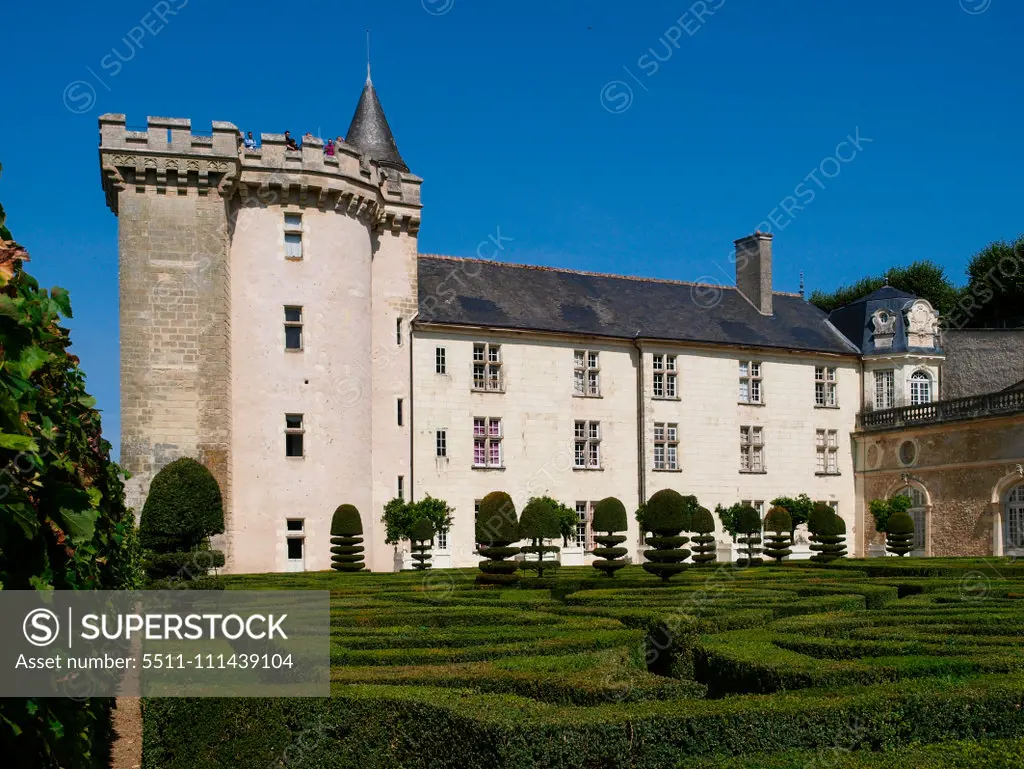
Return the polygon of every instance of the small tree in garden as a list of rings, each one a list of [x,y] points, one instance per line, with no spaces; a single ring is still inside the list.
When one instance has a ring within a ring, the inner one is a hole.
[[[627,540],[627,536],[615,532],[627,531],[627,514],[623,503],[615,497],[608,497],[601,500],[595,505],[592,526],[595,532],[605,532],[594,536],[594,540],[601,546],[594,548],[593,553],[599,560],[595,560],[592,565],[606,576],[614,577],[616,571],[627,565],[621,560],[629,551],[620,545]]]
[[[792,522],[790,530],[791,540],[794,538],[796,528],[802,524],[807,523],[814,504],[807,494],[801,494],[796,497],[779,497],[770,501],[771,506],[785,509],[790,516]]]
[[[762,521],[756,509],[748,505],[742,505],[737,512],[735,520],[735,525],[739,534],[738,541],[743,547],[742,551],[746,557],[738,560],[738,564],[753,565],[760,564],[762,559],[758,557],[761,551],[761,541]]]
[[[889,499],[875,499],[870,502],[869,509],[874,520],[876,532],[886,533],[888,529],[888,524],[892,516],[898,513],[905,513],[912,507],[912,500],[906,494],[900,494]]]
[[[558,522],[559,532],[558,536],[562,538],[562,546],[567,547],[571,539],[575,537],[579,520],[577,513],[574,509],[556,500],[549,496],[543,496],[531,498],[543,501],[550,505]]]
[[[914,548],[913,544],[915,529],[913,518],[906,511],[897,511],[889,517],[886,530],[886,551],[901,557],[911,552]]]
[[[790,514],[783,506],[773,506],[769,510],[764,520],[764,527],[767,543],[764,549],[764,554],[779,563],[787,556],[791,555],[792,533],[793,526]]]
[[[348,504],[342,504],[334,512],[331,525],[331,568],[337,571],[348,572],[362,571],[365,567],[363,552],[363,529],[359,512],[355,506]]]
[[[484,497],[480,504],[479,512],[476,517],[476,536],[479,554],[488,560],[481,561],[479,565],[481,573],[477,575],[476,580],[479,584],[509,585],[517,581],[515,562],[506,560],[520,552],[520,548],[511,546],[520,539],[517,516],[513,501],[507,493],[495,491]]]
[[[558,538],[561,534],[559,519],[549,502],[541,498],[532,498],[524,508],[519,523],[519,535],[531,544],[519,548],[524,554],[537,556],[536,561],[528,558],[522,561],[522,568],[536,570],[538,577],[543,577],[544,568],[553,569],[559,565],[555,558],[545,560],[545,554],[557,554],[561,548],[551,545],[545,545],[543,541]]]
[[[688,530],[691,524],[686,517],[686,504],[682,496],[673,490],[667,489],[655,493],[647,502],[644,517],[645,524],[653,536],[647,538],[646,542],[652,549],[644,553],[649,562],[642,565],[644,570],[659,577],[664,581],[685,570],[686,566],[683,562],[690,555],[690,551],[682,547],[688,542],[688,538],[680,535],[681,531]]]
[[[433,531],[431,538],[438,533],[450,531],[453,520],[452,516],[453,508],[445,501],[428,495],[421,500],[414,502],[409,502],[399,497],[394,498],[385,505],[383,515],[381,519],[385,527],[385,543],[395,545],[404,540],[410,540],[411,550],[415,553],[413,530],[416,523],[422,519],[427,519],[431,524]]]
[[[830,506],[823,502],[816,502],[808,522],[808,527],[812,535],[812,541],[811,548],[816,554],[811,557],[812,561],[823,563],[827,563],[846,556],[845,537],[846,529],[845,522]]]
[[[698,534],[691,540],[694,545],[692,559],[695,564],[699,565],[711,563],[717,560],[717,556],[714,533],[715,529],[715,522],[712,514],[706,507],[699,507],[693,514],[690,526],[690,530]]]
[[[722,523],[723,530],[730,534],[733,540],[735,541],[739,533],[737,526],[737,519],[740,510],[744,505],[738,502],[728,507],[717,505],[714,512]]]
[[[435,531],[432,523],[429,518],[423,517],[418,520],[412,525],[409,536],[411,543],[412,558],[415,562],[413,568],[417,570],[430,569],[431,549],[433,548]]]

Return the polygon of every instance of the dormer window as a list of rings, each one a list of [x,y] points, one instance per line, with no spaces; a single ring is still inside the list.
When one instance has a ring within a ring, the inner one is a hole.
[[[926,300],[916,299],[905,308],[907,328],[907,346],[913,348],[934,348],[936,344],[936,338],[938,331],[938,314]]]

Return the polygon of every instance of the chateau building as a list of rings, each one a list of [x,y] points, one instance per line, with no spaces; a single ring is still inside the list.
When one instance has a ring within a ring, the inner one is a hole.
[[[563,563],[587,563],[593,503],[612,494],[632,507],[663,487],[697,495],[706,507],[746,500],[765,511],[771,498],[802,493],[830,502],[846,521],[852,551],[865,555],[877,538],[865,514],[870,495],[918,487],[892,481],[888,458],[903,451],[894,437],[868,439],[884,414],[940,400],[944,360],[935,311],[926,301],[886,288],[827,316],[800,296],[772,290],[772,234],[758,233],[737,240],[735,287],[606,275],[418,253],[422,182],[403,161],[369,78],[345,139],[331,156],[311,137],[292,150],[283,135],[263,133],[259,148],[242,147],[236,125],[214,121],[211,136],[193,133],[188,119],[149,118],[146,130],[129,130],[124,114],[100,116],[100,160],[106,200],[119,221],[122,462],[131,473],[129,500],[139,510],[154,473],[177,456],[196,456],[214,472],[225,494],[228,570],[242,572],[326,569],[330,564],[329,525],[335,506],[348,502],[361,510],[369,568],[387,571],[401,566],[401,556],[385,543],[380,514],[390,498],[441,497],[454,506],[454,525],[436,541],[435,566],[474,566],[474,507],[489,491],[506,490],[520,508],[530,496],[549,495],[577,508],[578,536],[563,553]],[[953,538],[933,525],[924,549],[936,554]],[[981,553],[999,546],[981,533],[968,545]],[[631,519],[631,558],[642,559],[639,531]]]

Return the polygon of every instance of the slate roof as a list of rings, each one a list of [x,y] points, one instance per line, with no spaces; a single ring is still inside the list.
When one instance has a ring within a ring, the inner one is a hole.
[[[420,255],[418,260],[419,306],[418,322],[566,333],[627,339],[640,338],[731,345],[755,346],[852,355],[858,351],[829,324],[826,314],[796,295],[774,293],[774,316],[763,316],[733,287],[598,274],[464,258]]]
[[[829,314],[829,319],[863,354],[908,352],[911,348],[907,347],[907,333],[904,309],[907,305],[919,298],[915,295],[889,286],[885,286],[856,301],[835,310]],[[871,319],[876,311],[885,308],[896,318],[892,347],[877,351],[872,338],[874,327]],[[926,351],[932,353],[940,352],[937,348],[930,348]]]
[[[397,145],[373,85],[368,76],[344,141],[358,149],[365,155],[380,164],[405,172],[410,172],[398,150]]]

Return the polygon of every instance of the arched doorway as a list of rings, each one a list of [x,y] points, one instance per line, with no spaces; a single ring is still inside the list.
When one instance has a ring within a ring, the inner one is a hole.
[[[908,513],[914,521],[914,532],[913,551],[909,554],[914,557],[923,557],[928,555],[927,549],[928,535],[928,500],[924,491],[914,485],[906,485],[892,496],[907,496],[912,503]]]

